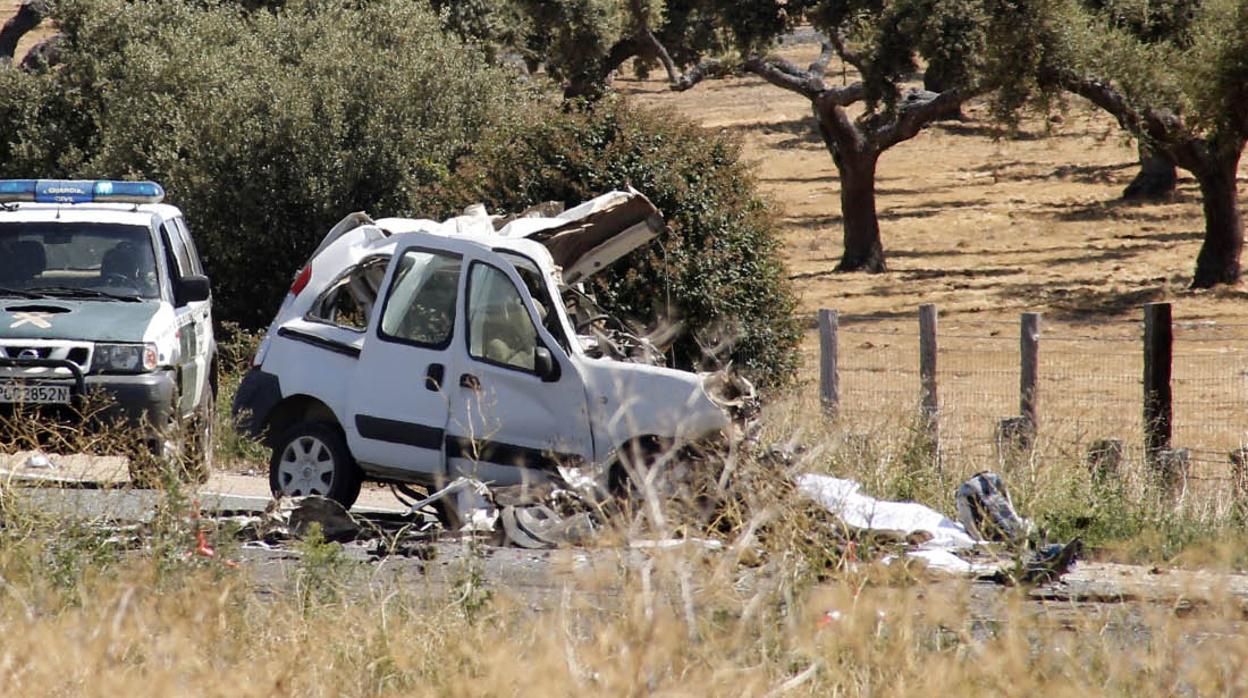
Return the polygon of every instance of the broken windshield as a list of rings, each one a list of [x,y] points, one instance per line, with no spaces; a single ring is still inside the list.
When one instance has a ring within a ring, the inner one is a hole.
[[[0,287],[25,292],[74,295],[75,290],[93,298],[128,297],[158,298],[160,290],[150,231],[141,226],[89,223],[0,223]]]

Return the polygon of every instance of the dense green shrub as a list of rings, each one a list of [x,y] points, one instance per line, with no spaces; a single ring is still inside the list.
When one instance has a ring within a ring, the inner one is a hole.
[[[411,193],[446,176],[449,168],[486,130],[523,111],[538,95],[510,71],[491,66],[481,54],[442,33],[438,17],[418,3],[384,0],[359,5],[320,0],[290,0],[278,11],[247,12],[238,5],[168,0],[62,0],[56,11],[66,39],[63,65],[38,77],[0,71],[0,176],[148,177],[166,185],[169,201],[183,208],[208,258],[220,317],[254,327],[269,321],[294,272],[330,226],[350,211],[390,212],[415,208]]]
[[[65,39],[62,65],[38,75],[0,69],[0,177],[146,177],[164,183],[170,201],[186,211],[213,277],[217,317],[256,329],[270,320],[295,271],[328,229],[349,211],[432,217],[481,199],[500,211],[552,199],[572,204],[628,183],[650,196],[670,222],[670,230],[657,245],[601,277],[599,295],[612,310],[645,321],[658,314],[685,320],[693,331],[677,346],[676,359],[683,366],[699,365],[703,357],[696,341],[716,342],[726,333],[737,339],[730,356],[768,384],[780,383],[792,372],[797,333],[769,216],[733,145],[669,114],[650,114],[607,102],[591,113],[561,112],[535,85],[441,30],[443,19],[420,3],[380,0],[356,5],[322,0],[288,0],[256,12],[234,4],[189,0],[61,0],[55,12]]]
[[[448,215],[465,203],[481,200],[493,210],[518,210],[550,199],[572,205],[604,191],[630,185],[648,196],[665,216],[669,229],[656,243],[594,278],[598,297],[610,310],[639,320],[657,316],[684,320],[691,331],[675,347],[675,361],[682,366],[704,365],[702,345],[734,340],[729,356],[764,386],[784,383],[795,369],[796,347],[800,334],[793,315],[794,305],[779,255],[779,241],[769,208],[759,196],[735,143],[713,135],[670,112],[651,112],[631,107],[621,100],[607,100],[583,111],[544,110],[531,115],[524,126],[494,133],[457,167],[451,178],[430,194],[428,206]]]

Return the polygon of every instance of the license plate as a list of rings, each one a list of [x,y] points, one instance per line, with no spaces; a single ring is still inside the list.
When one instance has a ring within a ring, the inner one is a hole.
[[[26,403],[37,404],[70,403],[70,387],[66,385],[33,384],[13,383],[0,383],[0,403]]]

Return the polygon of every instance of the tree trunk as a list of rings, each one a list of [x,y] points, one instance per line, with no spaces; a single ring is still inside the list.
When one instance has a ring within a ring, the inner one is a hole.
[[[948,74],[937,65],[929,65],[923,74],[923,88],[929,92],[939,93],[951,88],[955,82],[952,75]],[[959,103],[950,107],[939,114],[936,120],[956,120],[963,121],[967,119],[962,111],[962,105]]]
[[[1219,284],[1234,284],[1240,279],[1240,257],[1243,245],[1242,217],[1239,209],[1236,177],[1241,150],[1229,148],[1225,155],[1212,157],[1210,163],[1195,173],[1200,185],[1206,225],[1205,237],[1198,258],[1192,288],[1209,288]]]
[[[875,201],[875,172],[878,155],[872,151],[833,154],[837,165],[841,184],[841,203],[844,233],[844,250],[842,258],[837,267],[837,271],[866,271],[874,273],[886,271],[885,258],[881,240]]]
[[[0,30],[0,65],[8,64],[14,59],[17,46],[20,40],[28,33],[39,25],[48,13],[49,9],[46,0],[24,0],[19,5],[17,13],[8,20]]]
[[[584,98],[590,101],[596,101],[604,95],[609,85],[612,73],[619,68],[629,59],[638,56],[644,45],[635,36],[620,40],[612,46],[606,55],[597,61],[590,61],[587,65],[581,66],[570,77],[564,91],[564,100]]]
[[[1135,177],[1122,194],[1122,199],[1155,200],[1168,198],[1175,191],[1177,180],[1176,164],[1171,157],[1151,147],[1141,140],[1138,146],[1140,169]]]

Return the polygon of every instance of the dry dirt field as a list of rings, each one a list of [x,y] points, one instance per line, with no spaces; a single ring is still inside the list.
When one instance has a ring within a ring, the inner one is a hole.
[[[622,79],[616,85],[645,104],[672,108],[708,127],[739,136],[765,190],[781,205],[788,263],[805,312],[828,306],[852,315],[909,316],[918,303],[938,303],[943,312],[972,313],[982,317],[1013,318],[1019,311],[1045,311],[1061,319],[1134,318],[1142,302],[1166,299],[1176,303],[1176,318],[1243,322],[1248,316],[1244,289],[1186,292],[1203,229],[1198,188],[1193,178],[1183,172],[1177,196],[1166,204],[1128,204],[1117,198],[1135,172],[1135,148],[1111,118],[1072,97],[1068,112],[1047,123],[1032,119],[1016,135],[998,135],[982,105],[971,104],[966,121],[941,123],[883,155],[879,168],[877,200],[890,273],[879,275],[832,273],[841,251],[838,179],[833,164],[814,131],[808,101],[750,76],[707,82],[685,93],[666,92],[662,83]],[[787,50],[785,55],[805,63],[818,53],[813,45]],[[1248,160],[1239,177],[1248,177]]]
[[[26,36],[20,41],[16,51],[16,59],[20,61],[29,49],[40,41],[53,33],[49,27],[41,26]],[[20,4],[20,0],[0,0],[0,17],[6,23],[15,12]]]
[[[1040,383],[1041,422],[1057,440],[1082,448],[1093,438],[1118,437],[1132,449],[1140,434],[1141,305],[1155,301],[1172,301],[1175,321],[1175,444],[1192,448],[1196,469],[1225,474],[1226,452],[1248,439],[1242,419],[1248,408],[1248,293],[1243,287],[1188,291],[1204,227],[1196,180],[1181,170],[1177,194],[1167,203],[1129,204],[1118,197],[1135,173],[1136,148],[1109,116],[1072,97],[1065,112],[1048,120],[1031,118],[1013,135],[995,129],[982,102],[968,105],[965,120],[940,123],[882,155],[877,180],[877,205],[890,272],[879,275],[834,273],[841,251],[839,191],[835,167],[814,130],[808,101],[751,76],[709,81],[681,94],[667,91],[663,83],[622,76],[616,87],[646,105],[673,109],[713,129],[739,137],[763,189],[777,202],[790,276],[807,321],[805,381],[816,381],[814,314],[819,307],[841,312],[842,397],[849,409],[890,411],[917,402],[917,306],[935,302],[940,310],[941,410],[947,410],[949,442],[990,450],[995,420],[1018,413],[1018,317],[1021,312],[1043,312]],[[810,44],[784,48],[784,55],[804,65],[818,50]],[[834,65],[830,80],[843,79]],[[1248,158],[1239,178],[1248,176]]]

